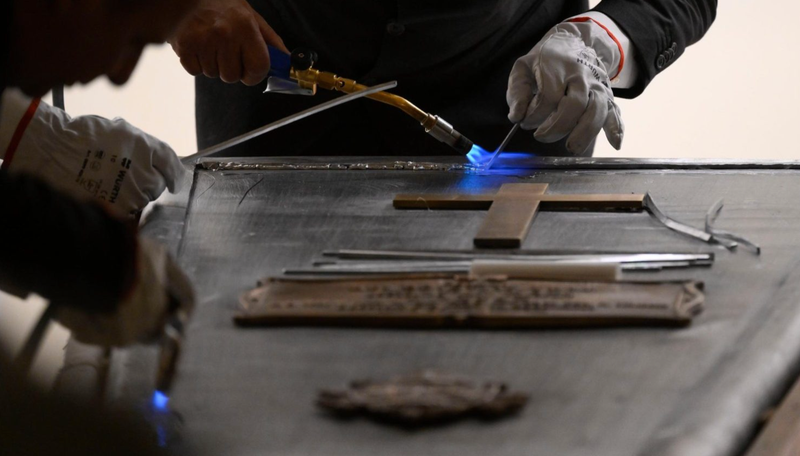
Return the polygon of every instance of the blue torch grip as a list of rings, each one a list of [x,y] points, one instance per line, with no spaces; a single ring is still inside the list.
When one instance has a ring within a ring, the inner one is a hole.
[[[270,67],[269,76],[277,77],[283,79],[290,80],[291,56],[278,49],[268,46],[268,50],[270,59]]]

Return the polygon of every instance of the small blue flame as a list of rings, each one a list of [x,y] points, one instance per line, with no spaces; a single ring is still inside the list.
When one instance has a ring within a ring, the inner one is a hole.
[[[168,406],[169,398],[166,394],[160,391],[156,390],[153,395],[152,400],[152,404],[155,409],[159,411],[163,411],[164,412],[168,410]]]
[[[490,159],[492,155],[492,152],[488,152],[480,146],[476,144],[474,144],[470,151],[466,155],[467,159],[474,165],[480,167]]]
[[[512,168],[513,164],[519,165],[527,159],[536,157],[538,155],[528,152],[503,152],[497,156],[492,163],[493,152],[490,152],[475,144],[466,156],[472,165],[472,169],[467,165],[468,171],[474,174],[485,175],[489,174],[496,175],[517,175],[523,172],[528,168]],[[492,169],[488,169],[491,164]]]

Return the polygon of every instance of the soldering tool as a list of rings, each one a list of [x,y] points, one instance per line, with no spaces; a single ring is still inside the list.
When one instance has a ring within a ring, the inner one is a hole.
[[[174,380],[177,366],[181,354],[184,337],[186,323],[188,320],[188,315],[182,310],[178,308],[177,300],[171,298],[173,311],[171,311],[165,323],[163,334],[161,336],[161,346],[156,376],[155,388],[156,390],[153,401],[155,406],[159,407],[159,401],[163,401],[165,407]]]
[[[314,95],[318,87],[328,90],[351,93],[363,90],[367,87],[351,79],[344,78],[330,72],[322,71],[314,68],[318,57],[315,52],[303,49],[297,49],[289,55],[270,47],[271,70],[266,92],[310,95]],[[465,155],[473,148],[473,142],[460,133],[449,123],[438,116],[427,113],[400,96],[384,92],[380,92],[365,96],[366,97],[398,108],[419,122],[428,134],[459,152]]]
[[[180,357],[184,337],[185,325],[188,320],[188,315],[178,308],[177,300],[171,296],[171,311],[165,323],[163,332],[160,336],[161,346],[156,376],[155,391],[153,398],[153,405],[159,409],[165,409],[175,376],[177,364]],[[29,372],[36,354],[42,343],[48,326],[55,316],[57,306],[50,303],[41,316],[15,361],[15,368],[22,374]]]

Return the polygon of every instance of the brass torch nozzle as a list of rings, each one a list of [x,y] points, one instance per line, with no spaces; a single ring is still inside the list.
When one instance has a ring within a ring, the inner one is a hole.
[[[452,125],[437,116],[426,113],[412,103],[400,96],[384,92],[379,92],[366,97],[398,108],[419,122],[429,134],[463,154],[468,154],[474,143],[454,129]],[[354,80],[340,77],[332,73],[318,70],[311,68],[303,70],[296,70],[292,68],[290,72],[290,78],[297,80],[301,87],[313,90],[318,86],[324,89],[350,93],[365,89],[369,87],[358,83]]]

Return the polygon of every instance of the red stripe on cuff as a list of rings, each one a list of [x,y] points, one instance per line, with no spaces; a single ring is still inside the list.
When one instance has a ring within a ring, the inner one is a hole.
[[[615,35],[605,26],[601,23],[594,19],[589,17],[579,17],[577,18],[570,19],[565,22],[587,22],[591,21],[600,27],[608,33],[608,34],[617,45],[621,55],[619,64],[617,69],[617,73],[609,79],[614,79],[620,75],[624,65],[625,59],[625,54],[623,48],[621,44]]]
[[[13,158],[18,148],[24,134],[26,130],[33,118],[39,106],[41,99],[37,98],[31,102],[27,110],[21,119],[12,137],[5,154],[2,165],[0,169],[7,170],[10,166]]]

